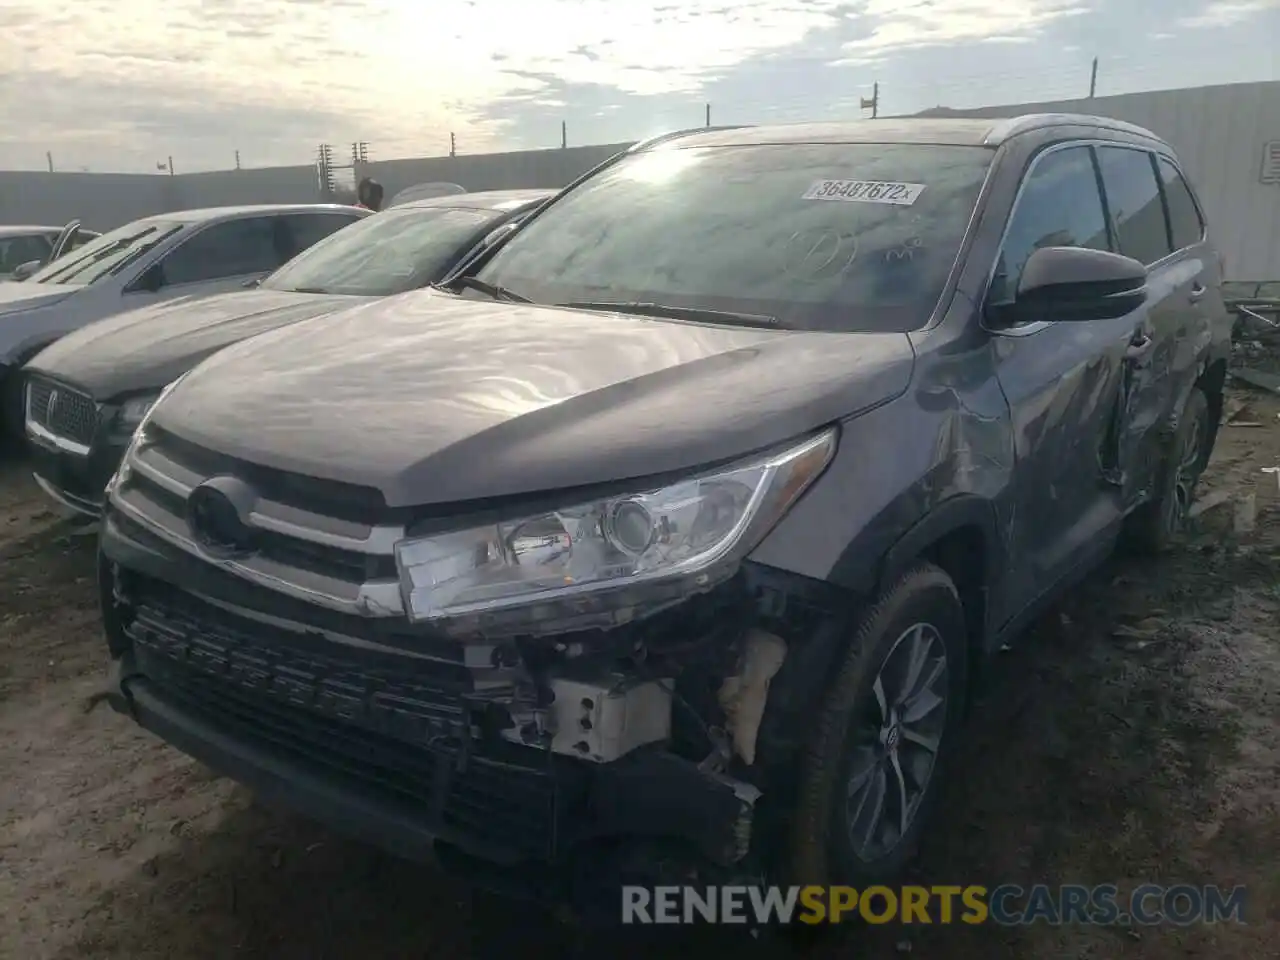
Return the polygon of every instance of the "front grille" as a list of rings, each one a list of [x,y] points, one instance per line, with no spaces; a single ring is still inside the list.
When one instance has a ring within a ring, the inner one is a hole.
[[[187,501],[193,490],[210,478],[232,476],[251,487],[255,500],[241,520],[250,530],[250,544],[229,568],[238,576],[281,593],[347,613],[376,618],[398,618],[404,612],[393,547],[405,534],[403,514],[386,509],[379,491],[293,474],[228,457],[195,445],[157,427],[148,424],[112,494],[114,504],[132,521],[146,527],[151,533],[199,555],[198,539],[188,520]]]
[[[547,755],[501,743],[495,749],[522,751],[527,762],[473,754],[464,675],[436,665],[430,672],[414,667],[410,658],[390,656],[380,665],[374,653],[363,649],[358,658],[341,654],[341,645],[318,637],[286,637],[283,631],[255,624],[251,631],[236,617],[190,597],[171,604],[148,595],[136,607],[128,629],[139,669],[167,700],[239,741],[273,753],[339,783],[377,795],[434,828],[455,831],[482,845],[499,847],[525,857],[551,858],[568,795],[560,792]]]
[[[64,386],[39,377],[30,377],[27,388],[27,415],[31,421],[55,436],[86,446],[90,445],[97,427],[98,409],[93,399],[89,396]]]

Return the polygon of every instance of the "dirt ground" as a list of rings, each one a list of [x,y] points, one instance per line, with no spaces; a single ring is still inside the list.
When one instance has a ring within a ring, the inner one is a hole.
[[[1202,493],[1256,494],[1257,531],[1235,534],[1231,501],[1204,512],[1180,549],[1158,563],[1116,560],[1074,592],[1016,649],[1002,656],[971,724],[962,763],[915,872],[925,883],[1175,883],[1248,885],[1247,924],[1145,929],[1070,927],[866,927],[816,949],[827,956],[889,957],[906,954],[937,960],[1212,957],[1221,960],[1273,956],[1280,922],[1280,500],[1276,478],[1262,468],[1280,466],[1280,398],[1236,389]],[[381,958],[556,957],[568,954],[571,935],[532,910],[469,894],[427,867],[398,862],[290,815],[257,806],[243,789],[210,773],[90,699],[104,677],[106,654],[99,635],[92,582],[94,542],[49,506],[18,463],[0,469],[0,957],[140,960]],[[682,940],[664,944],[665,956],[707,955],[706,947]],[[791,953],[778,944],[753,942],[738,957]]]

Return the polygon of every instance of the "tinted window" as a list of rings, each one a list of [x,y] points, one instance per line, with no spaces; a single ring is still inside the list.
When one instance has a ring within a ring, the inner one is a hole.
[[[127,225],[97,238],[70,253],[63,256],[32,276],[31,282],[88,285],[121,270],[181,230],[182,224],[156,220],[142,220]]]
[[[347,216],[331,213],[321,214],[299,214],[289,215],[285,219],[289,226],[293,243],[292,252],[296,254],[306,250],[319,241],[339,230],[358,221],[358,217]]]
[[[43,260],[51,251],[49,239],[41,235],[23,235],[25,236],[0,237],[0,274],[12,273],[18,266],[33,260]]]
[[[400,207],[363,219],[321,241],[285,265],[261,284],[270,289],[385,297],[435,281],[503,216],[498,211],[424,207]]]
[[[255,217],[216,223],[202,229],[179,246],[163,260],[164,279],[167,286],[226,278],[272,271],[287,257],[286,241],[278,217]]]
[[[1164,213],[1151,155],[1145,151],[1104,146],[1097,151],[1109,210],[1118,240],[1119,252],[1147,265],[1171,253]]]
[[[477,275],[540,302],[641,301],[671,306],[768,315],[789,327],[835,330],[910,330],[925,324],[948,278],[992,156],[985,148],[894,144],[785,144],[714,147],[662,147],[627,157],[555,201],[504,245]]]
[[[1181,174],[1174,165],[1164,158],[1158,158],[1158,165],[1164,188],[1173,239],[1174,248],[1180,250],[1200,242],[1204,233],[1204,225],[1189,187]]]
[[[1050,246],[1063,246],[1108,250],[1108,234],[1090,149],[1082,146],[1058,150],[1042,156],[1032,169],[1025,183],[1010,221],[995,273],[989,299],[993,303],[1006,303],[1012,300],[1027,259],[1037,249]]]

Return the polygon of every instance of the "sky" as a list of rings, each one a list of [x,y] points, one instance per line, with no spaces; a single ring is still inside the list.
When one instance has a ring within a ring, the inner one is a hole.
[[[560,146],[562,129],[570,145],[620,142],[704,122],[709,103],[713,124],[857,118],[865,115],[858,102],[879,82],[881,116],[939,106],[960,107],[1070,98],[1088,94],[1092,60],[1098,58],[1097,95],[1277,78],[1280,67],[1280,0],[445,0],[0,0],[0,169],[45,169],[50,154],[57,170],[154,172],[172,156],[176,172],[231,168],[238,151],[244,167],[309,163],[323,141],[346,153],[352,140],[367,141],[371,160],[447,154],[452,133],[459,153]]]

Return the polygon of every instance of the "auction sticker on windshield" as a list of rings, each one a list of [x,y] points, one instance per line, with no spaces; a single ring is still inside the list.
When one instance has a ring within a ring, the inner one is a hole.
[[[818,180],[802,195],[802,199],[833,200],[853,202],[882,203],[896,205],[912,205],[927,186],[922,184],[882,181],[854,180]]]

